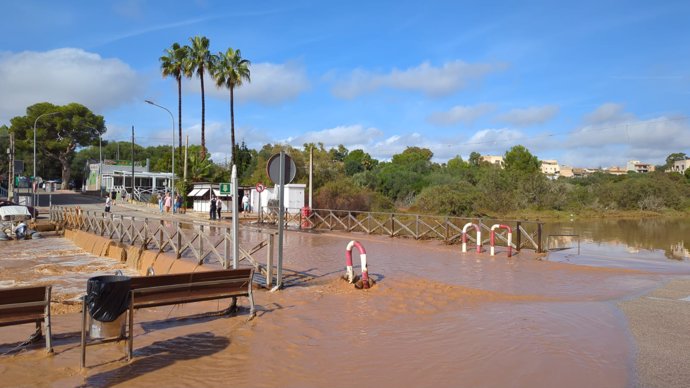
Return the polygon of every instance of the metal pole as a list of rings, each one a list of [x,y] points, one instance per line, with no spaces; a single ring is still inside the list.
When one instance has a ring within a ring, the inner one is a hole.
[[[175,123],[173,114],[170,110],[162,106],[157,104],[150,100],[145,100],[146,103],[150,104],[163,109],[168,112],[171,118],[172,122],[172,166],[171,171],[172,169],[171,188],[171,197],[174,201],[175,189],[174,185],[175,177]]]
[[[99,133],[99,173],[98,180],[99,190],[99,194],[101,198],[103,197],[102,180],[102,165],[103,161],[102,154],[102,137]]]
[[[187,190],[187,188],[186,183],[187,185],[187,163],[188,155],[189,139],[189,135],[187,135],[186,138],[186,143],[184,151],[184,162],[183,183],[184,181],[183,190],[183,199],[186,210]]]
[[[310,148],[310,152],[309,173],[309,208],[312,209],[312,203],[313,183],[313,146],[311,146]]]
[[[34,186],[33,183],[36,182],[37,173],[36,168],[36,134],[37,132],[36,127],[38,121],[41,117],[51,115],[57,114],[60,112],[52,112],[48,113],[45,113],[38,116],[35,120],[33,130],[33,176],[34,178],[32,184],[33,193],[32,200],[32,205],[37,208],[36,197],[37,187]],[[35,221],[35,211],[32,215],[32,217]]]
[[[284,221],[284,191],[285,169],[285,153],[282,149],[280,153],[279,184],[279,203],[278,226],[278,258],[276,275],[277,273],[276,285],[271,291],[275,291],[282,288],[282,274],[283,252]]]
[[[135,180],[134,156],[134,126],[132,126],[132,135],[131,154],[132,174],[131,178],[132,182],[131,181],[132,186],[131,197],[132,201],[134,200]]]
[[[238,236],[239,228],[238,205],[238,186],[237,170],[235,165],[233,165],[231,174],[232,196],[232,226],[233,260],[233,269],[237,269],[239,264],[239,240]]]
[[[10,146],[8,150],[9,156],[8,182],[8,200],[15,201],[14,194],[14,137],[14,133],[9,133]]]

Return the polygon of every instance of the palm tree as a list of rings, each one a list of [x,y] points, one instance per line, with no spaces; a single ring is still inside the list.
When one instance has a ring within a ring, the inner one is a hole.
[[[214,58],[211,73],[218,87],[225,87],[229,89],[230,93],[231,129],[231,158],[232,164],[236,164],[236,147],[234,121],[234,88],[242,86],[244,81],[251,82],[250,75],[250,61],[242,58],[240,50],[234,50],[229,47],[225,53],[219,52]]]
[[[166,55],[162,56],[159,60],[161,64],[161,70],[163,77],[173,76],[177,82],[178,90],[178,130],[179,134],[178,141],[180,157],[182,161],[182,124],[181,126],[182,110],[181,81],[184,74],[185,76],[185,63],[187,58],[189,46],[181,47],[179,43],[175,42],[170,48],[166,49]]]
[[[201,158],[204,159],[206,155],[205,136],[205,102],[204,79],[205,70],[211,65],[212,58],[209,48],[209,39],[202,36],[196,36],[190,39],[191,45],[187,54],[186,68],[185,70],[186,76],[190,76],[194,73],[199,77],[201,84],[202,112],[201,135]]]

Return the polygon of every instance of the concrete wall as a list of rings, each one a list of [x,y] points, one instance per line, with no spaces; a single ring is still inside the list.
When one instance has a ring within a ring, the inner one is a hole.
[[[65,229],[64,237],[69,239],[82,249],[87,252],[97,256],[110,258],[127,264],[128,267],[135,269],[142,275],[146,275],[150,267],[156,275],[207,271],[220,269],[212,266],[203,266],[189,260],[181,259],[176,259],[174,255],[169,253],[160,253],[155,250],[143,250],[139,247],[118,243],[107,238],[79,230],[73,230]]]

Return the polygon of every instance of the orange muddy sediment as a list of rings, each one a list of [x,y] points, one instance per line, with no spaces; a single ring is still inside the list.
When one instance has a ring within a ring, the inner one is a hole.
[[[59,315],[54,318],[55,355],[45,355],[40,343],[14,356],[0,356],[0,386],[143,386],[346,387],[358,384],[379,387],[429,386],[442,387],[488,387],[527,386],[536,387],[629,386],[635,382],[634,349],[625,318],[614,302],[652,289],[670,276],[667,272],[593,267],[584,269],[576,265],[539,261],[524,251],[509,260],[501,250],[493,259],[489,255],[461,254],[457,246],[371,237],[360,240],[366,248],[370,275],[378,283],[370,290],[358,290],[338,278],[344,274],[345,247],[351,236],[287,233],[284,265],[287,289],[274,293],[256,290],[257,318],[247,323],[247,300],[238,301],[243,308],[238,316],[211,316],[206,313],[227,307],[227,302],[209,302],[137,311],[135,331],[135,358],[130,364],[123,360],[123,343],[89,346],[86,372],[79,372],[79,313]],[[32,325],[0,328],[0,352],[5,352],[29,336]],[[42,281],[54,267],[35,263],[34,279]],[[27,271],[16,266],[1,273],[0,281],[7,281],[8,273]],[[31,280],[30,275],[22,275],[24,283]],[[355,256],[356,273],[360,259]]]

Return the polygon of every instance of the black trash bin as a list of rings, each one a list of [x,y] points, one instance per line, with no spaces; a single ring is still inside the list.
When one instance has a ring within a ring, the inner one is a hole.
[[[99,276],[88,279],[85,300],[91,319],[89,326],[89,334],[91,338],[101,338],[120,337],[124,334],[125,322],[125,312],[128,308],[130,300],[130,292],[131,278],[127,276],[115,276],[107,275],[105,276]]]

